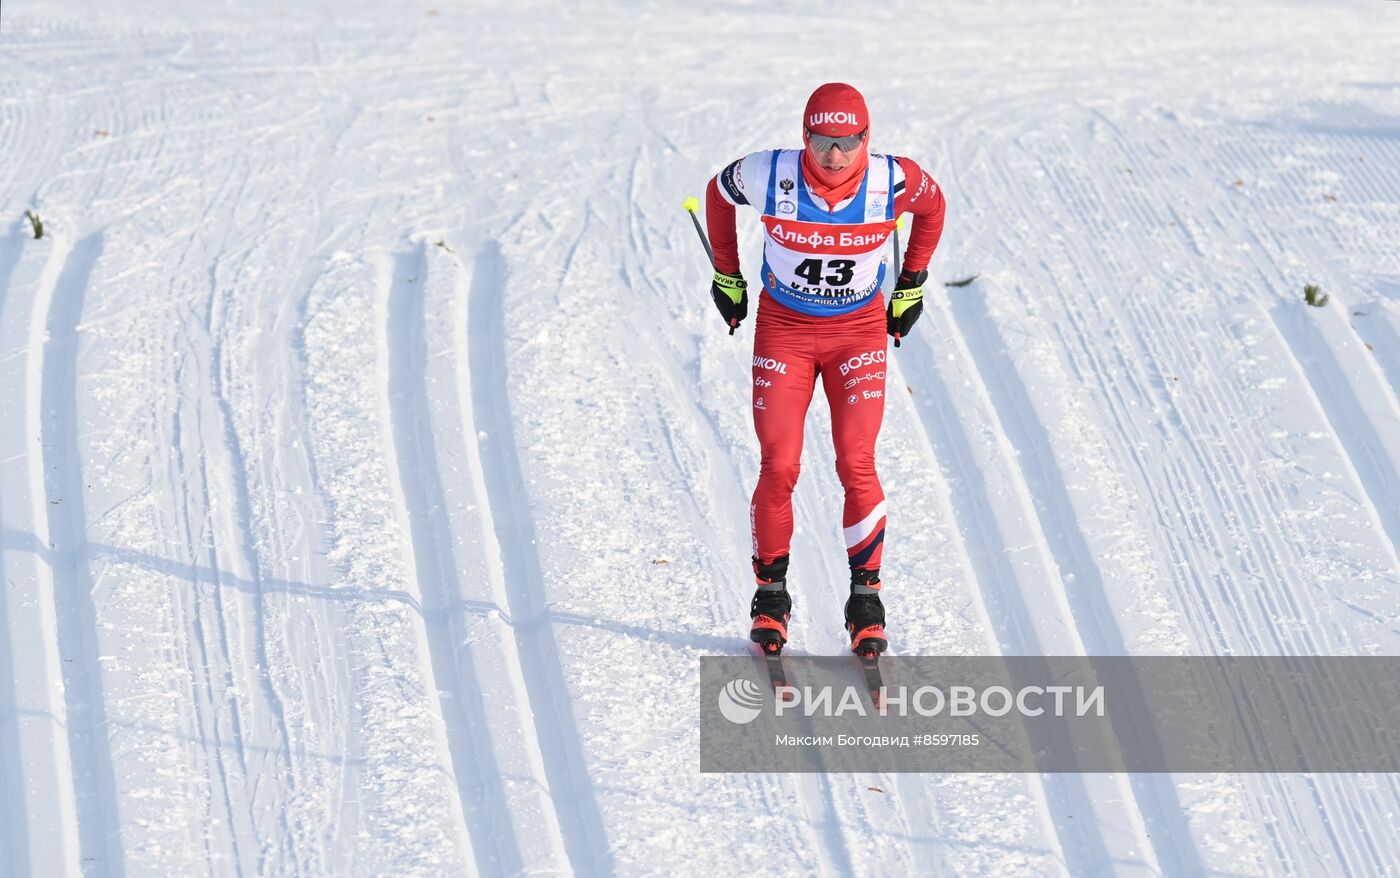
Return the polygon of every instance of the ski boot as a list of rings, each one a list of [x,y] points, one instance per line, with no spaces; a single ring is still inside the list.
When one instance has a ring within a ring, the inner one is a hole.
[[[888,647],[884,629],[885,615],[879,592],[881,586],[878,569],[872,570],[853,568],[852,572],[851,593],[845,606],[846,629],[851,639],[852,651],[862,658],[876,658]]]
[[[783,555],[766,564],[761,564],[757,558],[752,559],[757,586],[751,605],[752,624],[750,637],[765,654],[778,654],[787,640],[787,627],[791,610],[791,598],[786,589],[786,578],[789,556]]]

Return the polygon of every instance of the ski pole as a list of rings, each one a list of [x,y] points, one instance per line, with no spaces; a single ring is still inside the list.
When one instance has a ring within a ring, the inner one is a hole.
[[[688,212],[713,269],[715,268],[713,251],[705,233],[698,220],[697,213],[699,205],[698,199],[692,196],[687,198],[684,203],[684,209]]]
[[[896,225],[893,235],[895,260],[895,266],[897,271],[902,271],[902,264],[899,231],[903,225],[903,216],[897,218]],[[894,347],[900,348],[900,337],[897,332],[894,337]]]
[[[683,206],[690,216],[695,229],[706,252],[713,270],[718,270],[715,265],[713,251],[705,233],[698,220],[697,213],[699,205],[698,199],[692,196],[685,199]],[[736,327],[732,324],[728,335],[734,335]]]

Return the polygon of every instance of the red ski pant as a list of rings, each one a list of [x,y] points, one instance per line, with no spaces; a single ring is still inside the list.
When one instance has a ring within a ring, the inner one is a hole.
[[[792,494],[799,474],[805,416],[819,376],[829,402],[837,472],[845,491],[843,526],[849,563],[854,568],[879,568],[886,521],[884,496],[875,467],[875,446],[883,415],[887,349],[886,324],[882,294],[855,312],[838,316],[809,316],[785,307],[762,294],[757,312],[753,362],[753,420],[761,448],[761,469],[750,511],[755,555],[762,564],[789,553],[793,529]]]

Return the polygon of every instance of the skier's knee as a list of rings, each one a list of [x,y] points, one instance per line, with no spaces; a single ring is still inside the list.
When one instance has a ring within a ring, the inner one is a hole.
[[[839,456],[836,461],[836,470],[843,487],[848,489],[859,488],[878,484],[878,477],[873,454],[852,454]]]
[[[800,474],[800,459],[780,458],[766,458],[761,462],[759,481],[769,486],[790,492],[794,488]]]

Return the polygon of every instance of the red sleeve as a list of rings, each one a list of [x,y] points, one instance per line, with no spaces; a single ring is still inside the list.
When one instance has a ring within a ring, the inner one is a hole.
[[[941,188],[919,165],[910,159],[901,157],[899,161],[905,175],[905,188],[896,198],[895,212],[897,217],[906,211],[914,214],[906,248],[902,270],[913,273],[926,269],[941,237],[944,223],[946,204]]]
[[[716,178],[712,178],[708,185],[706,193],[706,224],[717,270],[730,274],[737,274],[740,270],[740,265],[736,227],[736,210],[721,193]]]

